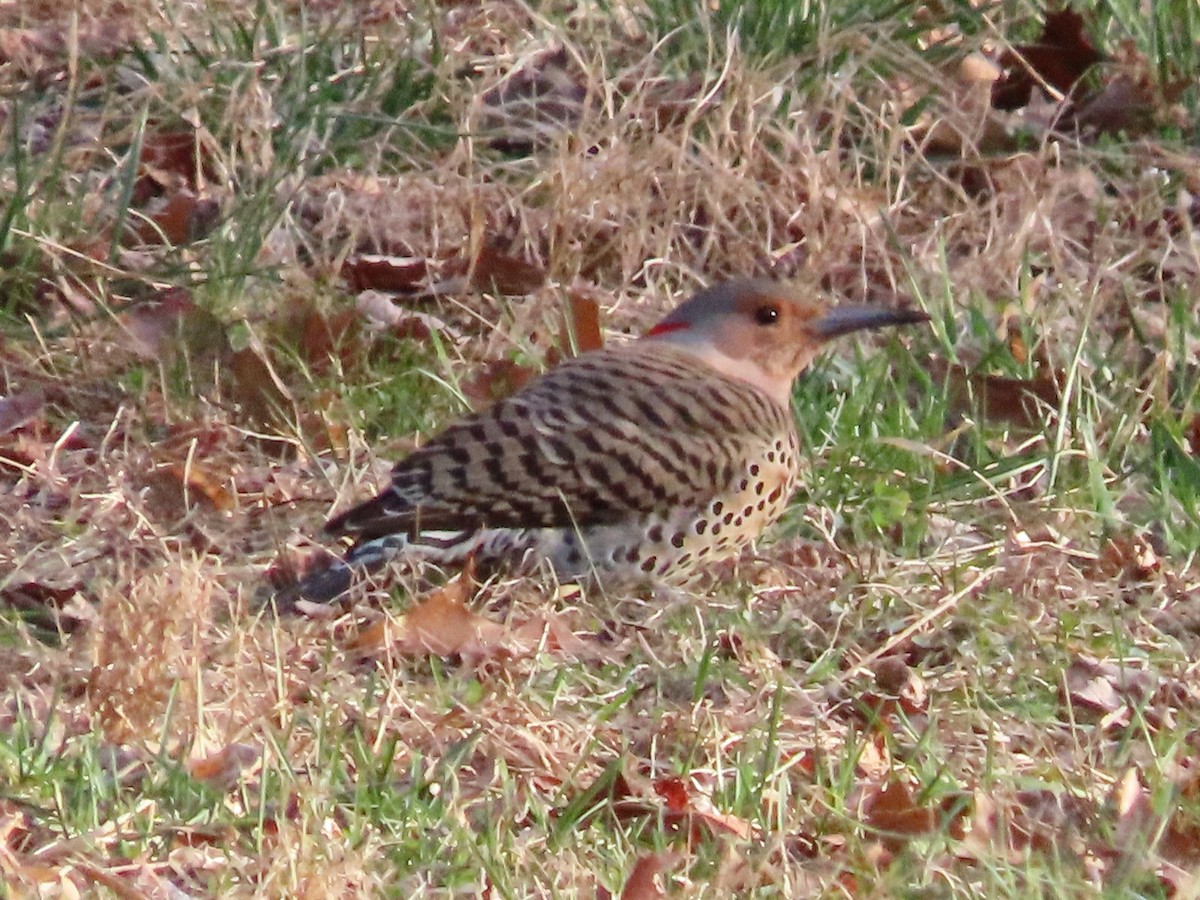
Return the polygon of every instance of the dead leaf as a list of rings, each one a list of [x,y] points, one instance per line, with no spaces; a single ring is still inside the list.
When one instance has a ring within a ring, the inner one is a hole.
[[[648,785],[641,779],[630,779],[622,772],[614,782],[609,794],[611,812],[621,821],[658,815],[667,830],[687,836],[690,841],[702,840],[705,835],[731,834],[746,840],[753,836],[753,828],[749,822],[737,816],[719,811],[714,806],[709,792],[698,790],[693,778],[666,776]]]
[[[504,635],[503,626],[477,615],[466,608],[462,601],[461,577],[450,585],[435,592],[423,600],[406,615],[397,648],[401,651],[413,655],[432,654],[440,656],[458,655],[479,658],[492,655],[502,646]]]
[[[903,655],[895,654],[878,659],[873,667],[877,687],[889,698],[896,700],[906,714],[912,715],[926,711],[928,703],[928,695],[924,681],[908,664]]]
[[[560,338],[559,346],[572,349],[579,354],[601,349],[603,345],[603,339],[600,323],[600,307],[598,302],[577,289],[573,289],[567,293],[569,306],[567,320],[564,324],[564,333]]]
[[[188,462],[171,462],[161,469],[177,480],[182,488],[186,507],[198,500],[204,500],[213,508],[219,511],[227,511],[235,507],[235,498],[233,492],[204,464],[196,460]]]
[[[390,652],[411,656],[457,656],[476,661],[507,652],[505,627],[471,612],[463,602],[472,594],[474,582],[469,572],[464,572],[452,581],[423,598],[395,625],[384,618],[360,632],[351,643],[352,650],[368,655]]]
[[[553,654],[566,656],[577,660],[602,661],[614,661],[615,649],[611,646],[602,646],[594,640],[587,640],[576,633],[562,616],[552,614],[545,616],[535,616],[512,629],[510,643],[514,651],[523,654],[533,653],[540,647]]]
[[[439,317],[426,313],[407,309],[395,303],[387,294],[373,290],[365,290],[355,298],[355,308],[367,322],[369,327],[378,327],[395,338],[424,341],[434,334],[442,335],[454,342],[461,340],[462,334]],[[379,345],[375,344],[371,347],[373,353]]]
[[[1065,373],[1057,370],[1050,371],[1043,369],[1032,379],[1025,379],[968,372],[963,366],[938,364],[930,366],[930,373],[949,382],[949,410],[956,416],[977,413],[987,422],[1008,424],[1019,428],[1036,429],[1044,427],[1050,416],[1061,406],[1061,386],[1065,379]]]
[[[299,314],[288,327],[287,332],[294,334],[298,331],[300,336],[297,348],[300,357],[315,374],[327,374],[334,359],[338,360],[342,371],[352,373],[363,360],[366,354],[359,331],[359,316],[355,309],[343,309],[328,315],[312,307]]]
[[[244,743],[233,743],[214,754],[188,763],[188,770],[191,777],[219,790],[227,790],[235,785],[245,770],[260,760],[262,753],[261,749],[253,745]]]
[[[460,388],[464,397],[470,402],[472,409],[477,411],[485,408],[519,390],[540,372],[534,367],[505,359],[491,362],[485,365],[483,369],[461,383]]]
[[[1143,133],[1154,126],[1155,111],[1160,99],[1151,85],[1145,80],[1126,74],[1114,78],[1093,94],[1075,103],[1070,112],[1069,121],[1080,129],[1089,129],[1100,134],[1115,134],[1123,132]]]
[[[935,831],[938,827],[938,811],[931,807],[917,805],[910,789],[905,783],[893,777],[868,789],[863,798],[861,817],[865,825],[884,833],[887,838],[906,838]]]
[[[373,290],[394,293],[409,293],[415,291],[427,282],[430,272],[428,261],[422,258],[363,254],[348,258],[343,265],[341,274],[353,291],[358,292]]]
[[[118,324],[127,336],[129,349],[144,359],[154,360],[163,358],[176,345],[187,318],[198,315],[198,310],[186,288],[176,287],[161,292],[148,300],[131,305],[118,316]]]
[[[1013,110],[1027,105],[1030,101],[1034,87],[1046,83],[1064,96],[1069,95],[1077,82],[1092,66],[1104,60],[1106,56],[1096,48],[1086,33],[1084,17],[1068,7],[1047,14],[1042,33],[1036,43],[1016,46],[1000,55],[999,64],[1003,74],[992,86],[992,104],[996,109]]]
[[[638,858],[620,895],[621,900],[657,900],[666,896],[656,883],[658,876],[678,864],[682,857],[670,851],[643,855]]]
[[[138,217],[133,224],[133,233],[140,245],[152,247],[164,244],[177,246],[197,241],[211,232],[219,217],[220,207],[214,200],[199,198],[188,189],[180,189],[163,200],[156,209]]]
[[[6,435],[24,427],[41,415],[45,405],[45,393],[37,388],[9,394],[0,398],[0,435]]]
[[[1135,668],[1131,665],[1099,660],[1081,655],[1073,659],[1063,676],[1063,683],[1060,689],[1060,699],[1076,719],[1097,722],[1104,727],[1124,727],[1128,725],[1135,709],[1141,708],[1154,694],[1153,677],[1145,670]]]
[[[274,422],[287,411],[295,407],[273,374],[271,367],[255,348],[248,347],[228,355],[224,362],[232,378],[229,389],[233,399],[240,404],[246,417],[252,421],[261,424]]]
[[[1150,541],[1145,535],[1128,533],[1113,536],[1106,540],[1096,563],[1096,573],[1103,577],[1118,579],[1123,582],[1144,582],[1153,578],[1161,571],[1162,565]]]
[[[186,127],[165,130],[147,129],[142,139],[139,166],[140,173],[134,185],[131,201],[135,206],[141,207],[155,196],[183,187],[197,194],[204,188],[204,179],[216,178],[216,170],[195,129]]]
[[[478,254],[467,267],[470,285],[477,290],[512,296],[529,294],[541,287],[548,276],[543,268],[522,258],[503,253],[491,243],[485,242]]]

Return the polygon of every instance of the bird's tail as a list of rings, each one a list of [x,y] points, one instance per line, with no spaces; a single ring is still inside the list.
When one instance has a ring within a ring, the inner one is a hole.
[[[276,590],[269,596],[278,611],[292,611],[298,601],[329,603],[336,600],[356,583],[377,572],[394,560],[425,561],[441,564],[459,564],[473,549],[475,535],[470,532],[424,532],[415,538],[403,533],[390,534],[358,542],[349,549],[343,558],[304,576],[294,583]]]

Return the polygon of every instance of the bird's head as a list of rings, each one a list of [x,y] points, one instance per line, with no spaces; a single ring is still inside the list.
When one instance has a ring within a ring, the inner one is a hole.
[[[645,340],[660,341],[687,349],[726,375],[752,383],[782,404],[787,404],[793,380],[809,365],[828,340],[852,331],[928,321],[929,315],[916,309],[847,304],[831,307],[783,283],[765,279],[747,279],[721,283],[702,291],[679,306],[645,335]]]

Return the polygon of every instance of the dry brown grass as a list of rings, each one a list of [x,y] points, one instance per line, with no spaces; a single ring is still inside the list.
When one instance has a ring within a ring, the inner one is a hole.
[[[681,79],[630,14],[607,19],[580,6],[572,24],[499,0],[431,12],[442,50],[432,92],[396,118],[435,122],[427,147],[393,123],[318,166],[320,131],[286,133],[285,81],[260,44],[255,63],[189,64],[182,37],[210,48],[238,8],[104,4],[72,20],[52,5],[0,6],[0,78],[38,120],[23,134],[40,181],[10,237],[32,296],[0,280],[18,307],[0,346],[0,395],[44,394],[44,406],[0,438],[0,600],[8,609],[0,635],[0,868],[10,895],[299,896],[401,895],[582,896],[620,889],[640,856],[673,847],[667,880],[681,896],[795,896],[924,890],[967,895],[1195,890],[1198,702],[1200,587],[1184,536],[1189,515],[1151,459],[1152,429],[1194,415],[1194,297],[1200,262],[1191,202],[1200,158],[1154,134],[1103,148],[1028,129],[1001,153],[976,87],[878,31],[832,34],[806,64],[814,70],[851,51],[829,78],[715,49],[706,70]],[[535,580],[493,580],[470,597],[470,609],[501,629],[500,643],[441,659],[392,640],[428,579],[408,572],[330,612],[279,619],[255,606],[269,565],[303,556],[328,511],[378,483],[391,459],[458,402],[411,373],[415,364],[455,386],[500,357],[540,363],[559,338],[566,291],[600,297],[610,339],[645,325],[691,287],[725,275],[769,271],[854,300],[912,296],[936,314],[935,335],[825,364],[801,389],[819,463],[789,522],[760,549],[694,593],[618,598]],[[330,323],[353,303],[338,275],[354,253],[475,259],[485,244],[545,272],[545,284],[519,299],[463,289],[405,301],[441,324],[440,338],[394,346],[367,329],[316,355],[295,333],[304,313]],[[189,121],[208,166],[192,187],[222,211],[215,232],[182,248],[106,242],[143,103],[154,121]],[[969,399],[990,373],[1032,378],[1051,369],[1060,409],[991,418]],[[369,3],[332,33],[403,47],[427,25],[395,3]],[[85,61],[158,34],[178,55],[160,54],[158,82]],[[160,322],[127,304],[181,283],[206,312]],[[551,111],[522,108],[530,72],[550,85]],[[536,129],[532,152],[497,152],[490,142]],[[902,125],[904,110],[938,84],[926,121]],[[321,101],[324,114],[372,109],[355,99]],[[0,198],[16,196],[19,173],[0,165]],[[307,6],[317,24],[333,22],[338,9]],[[897,487],[914,508],[888,518]],[[353,81],[355,63],[320,85]],[[297,29],[290,5],[270,14]],[[913,407],[904,429],[887,413]],[[64,147],[52,171],[35,167]]]

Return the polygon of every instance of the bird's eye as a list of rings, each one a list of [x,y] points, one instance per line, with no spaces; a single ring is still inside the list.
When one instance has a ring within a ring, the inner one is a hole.
[[[780,310],[778,306],[773,304],[765,304],[756,308],[755,315],[756,321],[761,325],[772,325],[778,321],[780,314]]]

